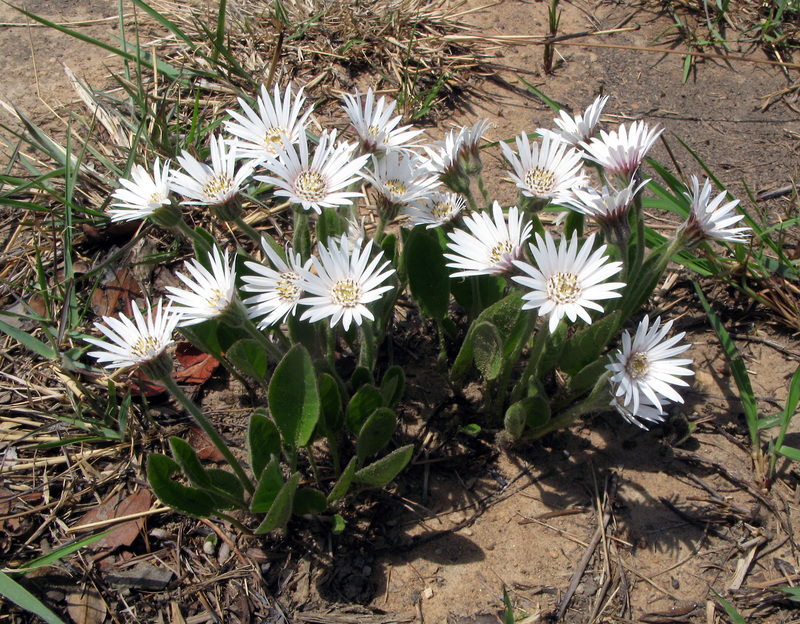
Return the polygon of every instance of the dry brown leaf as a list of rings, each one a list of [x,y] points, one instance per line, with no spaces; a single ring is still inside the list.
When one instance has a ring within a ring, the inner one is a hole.
[[[201,460],[207,460],[217,462],[223,461],[224,457],[203,431],[197,427],[190,427],[188,434],[187,441],[197,454]]]
[[[173,377],[177,382],[195,385],[201,385],[207,381],[219,365],[219,361],[209,354],[203,352],[190,343],[185,341],[177,343],[175,356],[181,366],[181,368],[173,373]]]
[[[67,601],[67,611],[73,621],[77,624],[103,624],[107,614],[107,607],[105,602],[97,591],[92,587],[87,587],[80,591],[71,592],[68,596]]]
[[[123,494],[118,494],[86,513],[75,525],[76,527],[120,517],[149,511],[152,504],[152,496],[149,490],[141,489],[135,493],[123,498]],[[135,540],[144,527],[144,517],[123,522],[107,535],[96,542],[86,547],[96,551],[103,550],[112,551],[122,546],[130,546]]]
[[[112,316],[119,312],[124,312],[127,317],[132,316],[131,300],[142,295],[140,286],[132,270],[123,267],[119,269],[113,279],[101,283],[92,294],[90,306],[97,316]]]

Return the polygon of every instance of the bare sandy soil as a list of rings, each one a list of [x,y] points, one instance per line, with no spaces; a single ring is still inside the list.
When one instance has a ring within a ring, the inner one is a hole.
[[[774,587],[797,579],[798,472],[787,463],[769,492],[755,481],[740,402],[715,336],[699,311],[689,274],[676,268],[676,278],[648,311],[678,319],[676,329],[689,331],[697,375],[672,424],[643,433],[610,414],[595,416],[540,443],[507,450],[494,446],[491,424],[477,440],[458,431],[458,426],[481,420],[474,388],[457,397],[421,366],[436,359],[427,329],[417,319],[399,320],[394,360],[423,363],[410,377],[403,409],[404,437],[417,442],[418,458],[391,493],[360,499],[344,536],[332,537],[313,526],[300,526],[290,539],[236,540],[241,557],[219,560],[202,555],[202,537],[209,529],[191,520],[163,516],[150,520],[148,545],[169,569],[181,569],[189,552],[198,557],[200,573],[177,578],[161,592],[125,594],[93,569],[116,621],[156,621],[160,614],[172,614],[172,622],[220,621],[497,623],[505,586],[526,622],[547,621],[558,611],[582,557],[589,551],[585,573],[577,579],[565,622],[726,622],[712,591],[740,599],[739,606],[767,622],[800,621],[789,603],[777,599]],[[684,85],[681,56],[618,49],[558,46],[553,74],[541,75],[541,47],[532,45],[497,46],[497,60],[508,67],[495,80],[478,83],[481,93],[442,124],[443,129],[489,117],[496,124],[486,137],[491,141],[552,125],[553,112],[527,89],[521,77],[567,108],[580,112],[600,92],[612,96],[605,115],[606,127],[636,118],[664,125],[666,138],[684,175],[704,173],[677,139],[681,137],[753,213],[763,210],[773,221],[795,208],[788,198],[754,206],[746,202],[745,186],[755,192],[791,185],[797,174],[800,118],[791,95],[765,108],[763,98],[794,83],[798,72],[762,64],[700,60]],[[75,100],[62,64],[98,88],[108,73],[102,52],[49,30],[31,26],[7,5],[0,5],[0,97],[42,121],[55,106]],[[712,294],[746,361],[763,413],[776,413],[785,398],[788,381],[797,366],[795,337],[762,310],[718,287]],[[590,40],[649,47],[672,23],[654,4],[577,2],[564,4],[561,33],[622,28],[620,33]],[[544,35],[547,27],[547,3],[503,0],[469,18],[484,36]],[[109,42],[116,32],[116,2],[96,0],[52,2],[27,2],[28,9],[58,22],[92,22],[78,30]],[[501,199],[513,200],[513,187],[504,181],[498,149],[486,151],[492,191]],[[206,403],[222,414],[239,389],[212,387]],[[765,59],[762,50],[733,44],[733,53]],[[699,423],[689,441],[679,443],[685,419]],[[651,155],[675,170],[662,143]],[[180,548],[163,535],[187,532]],[[786,442],[797,446],[800,435],[795,429]],[[258,575],[242,568],[244,562],[257,565]],[[129,599],[131,611],[122,611],[122,595]]]

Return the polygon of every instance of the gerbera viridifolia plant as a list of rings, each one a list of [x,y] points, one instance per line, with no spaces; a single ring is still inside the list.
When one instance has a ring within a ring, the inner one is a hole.
[[[478,207],[470,190],[470,179],[464,167],[463,159],[460,158],[461,149],[465,136],[463,127],[460,131],[452,130],[447,133],[444,140],[435,142],[433,146],[423,146],[429,158],[429,163],[432,171],[439,176],[439,180],[452,191],[461,195],[467,199],[471,210],[477,211]]]
[[[351,124],[358,138],[359,150],[361,154],[373,154],[381,156],[386,152],[397,150],[405,150],[414,147],[410,142],[421,134],[423,130],[414,128],[410,125],[398,126],[401,120],[401,116],[395,116],[396,101],[387,99],[382,95],[376,102],[372,88],[370,86],[362,102],[362,96],[357,89],[354,95],[348,94],[343,95],[344,103],[343,107],[350,119]]]
[[[260,236],[242,218],[241,189],[254,170],[251,162],[241,164],[237,169],[238,144],[235,140],[227,144],[221,136],[212,136],[210,142],[211,165],[199,161],[186,150],[177,159],[184,171],[172,171],[172,189],[185,197],[183,203],[187,205],[204,205],[209,206],[217,218],[225,222],[233,222],[248,235],[257,237],[256,241],[260,240]]]
[[[452,223],[460,217],[466,207],[466,200],[461,196],[453,192],[444,193],[436,191],[426,197],[417,205],[408,206],[404,212],[409,218],[411,226],[424,225],[429,229],[446,225]]]
[[[671,401],[683,404],[683,399],[673,386],[688,387],[688,383],[680,378],[694,374],[687,366],[693,364],[691,359],[675,357],[690,348],[691,344],[677,344],[686,336],[683,332],[665,340],[673,325],[673,321],[668,321],[662,327],[660,316],[650,325],[650,316],[646,315],[639,323],[634,337],[626,330],[622,336],[622,346],[612,357],[612,362],[606,367],[611,374],[609,382],[613,398],[611,403],[625,419],[644,428],[639,419],[654,421],[663,414],[663,405]]]
[[[702,242],[713,239],[723,242],[734,243],[746,243],[749,239],[750,227],[731,227],[743,220],[745,215],[734,212],[740,200],[727,201],[728,197],[727,191],[723,191],[711,200],[712,188],[710,180],[706,179],[702,188],[697,177],[693,175],[691,179],[691,187],[687,187],[688,192],[684,193],[691,203],[691,210],[687,219],[678,231],[677,236],[687,248],[694,248]]]
[[[170,196],[170,177],[169,160],[162,165],[160,159],[155,158],[152,176],[143,165],[134,165],[130,173],[130,179],[124,178],[118,179],[121,187],[113,192],[112,197],[116,200],[108,212],[112,222],[130,221],[149,218],[160,227],[177,228],[183,219],[181,209],[172,203]]]
[[[275,157],[268,157],[263,164],[271,175],[255,176],[255,180],[275,185],[275,196],[287,198],[294,208],[294,248],[304,260],[310,257],[307,211],[312,210],[318,214],[327,208],[343,208],[352,205],[354,199],[363,196],[361,192],[349,189],[350,185],[361,179],[360,173],[369,156],[354,156],[355,145],[344,142],[336,143],[336,130],[322,132],[312,158],[309,152],[308,139],[304,134],[298,141],[297,150],[293,144],[284,145],[284,149]]]
[[[605,184],[599,192],[593,188],[579,188],[574,190],[574,197],[566,202],[571,209],[590,217],[597,223],[607,242],[611,243],[618,251],[619,257],[623,262],[623,280],[627,271],[629,260],[628,247],[631,235],[629,214],[635,198],[647,184],[650,180],[645,180],[639,183],[635,181],[618,190],[610,184]]]
[[[380,159],[373,155],[371,170],[365,169],[361,174],[364,179],[371,183],[378,217],[374,239],[378,245],[382,239],[385,226],[397,217],[400,210],[412,205],[417,205],[430,195],[440,183],[437,175],[433,174],[427,164],[427,159],[422,159],[417,153],[392,151],[385,154]]]
[[[562,204],[574,198],[574,190],[587,185],[587,179],[583,172],[582,154],[562,141],[554,141],[548,136],[543,136],[541,144],[537,142],[530,143],[527,134],[523,133],[516,138],[517,154],[504,142],[500,143],[505,158],[513,168],[513,172],[509,172],[510,180],[516,184],[520,194],[519,202],[525,211],[536,214],[552,203]]]
[[[352,247],[346,234],[337,239],[329,238],[327,246],[319,244],[317,249],[318,257],[312,257],[313,271],[301,267],[297,269],[304,281],[304,294],[298,303],[308,307],[299,318],[313,322],[330,319],[329,342],[327,352],[330,360],[334,357],[336,332],[332,329],[341,323],[346,332],[354,322],[359,328],[361,339],[360,344],[359,363],[370,368],[374,367],[376,340],[371,323],[375,318],[368,306],[396,287],[393,283],[384,283],[395,273],[381,251],[371,258],[373,242],[369,241],[362,249],[360,240]]]
[[[492,124],[488,118],[477,122],[471,127],[464,126],[460,132],[461,138],[458,153],[458,157],[467,175],[473,177],[488,209],[492,203],[489,192],[486,188],[482,175],[483,165],[480,153],[481,146],[483,142],[483,136]]]
[[[299,269],[310,270],[313,261],[309,258],[304,264],[299,254],[295,253],[291,246],[287,246],[285,259],[273,249],[266,240],[262,240],[262,246],[270,266],[246,260],[245,265],[255,275],[242,275],[243,284],[242,291],[255,294],[242,302],[247,306],[249,316],[255,319],[263,317],[258,324],[259,329],[265,329],[280,323],[285,323],[288,317],[295,315],[298,303],[303,291],[304,283]]]
[[[562,141],[576,148],[583,141],[588,141],[596,135],[601,114],[610,96],[598,96],[583,114],[570,115],[562,109],[559,113],[560,117],[553,120],[558,128],[550,129],[540,128],[535,131],[542,137],[548,136],[553,140]]]
[[[284,141],[295,143],[304,135],[313,106],[301,113],[306,100],[302,87],[294,95],[291,83],[288,83],[281,98],[280,88],[276,83],[271,97],[265,85],[261,86],[260,95],[257,99],[257,112],[241,98],[237,98],[244,115],[231,110],[226,111],[235,121],[226,120],[224,124],[227,131],[238,139],[238,158],[251,159],[259,163],[269,156],[277,156],[284,147]]]
[[[647,154],[664,130],[658,126],[650,127],[643,121],[636,121],[631,124],[629,129],[622,123],[617,131],[606,132],[601,129],[599,136],[580,142],[580,146],[584,151],[587,159],[596,163],[601,167],[604,175],[613,175],[620,186],[626,186],[632,182]]]
[[[118,319],[106,316],[94,326],[108,339],[85,338],[85,340],[101,350],[88,352],[108,369],[120,369],[136,366],[147,378],[161,383],[189,412],[229,463],[248,492],[254,492],[254,487],[243,468],[214,427],[200,410],[185,394],[172,377],[172,359],[166,350],[173,341],[172,336],[181,319],[181,312],[170,303],[165,307],[160,299],[154,311],[149,301],[144,316],[136,303],[132,303],[133,321],[122,314]]]
[[[246,331],[267,353],[275,361],[279,361],[282,355],[278,347],[267,338],[255,325],[248,315],[247,311],[240,299],[235,284],[236,277],[233,267],[235,260],[231,263],[227,249],[223,254],[216,246],[207,257],[209,268],[195,258],[185,263],[185,267],[191,276],[178,273],[178,277],[189,290],[168,286],[170,298],[182,315],[180,326],[191,326],[210,320],[217,320],[229,326]]]

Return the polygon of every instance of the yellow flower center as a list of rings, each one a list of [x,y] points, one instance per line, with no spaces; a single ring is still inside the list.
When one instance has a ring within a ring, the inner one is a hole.
[[[225,174],[217,174],[210,178],[203,187],[202,192],[207,200],[215,200],[220,198],[220,196],[229,193],[233,188],[233,179],[229,176]]]
[[[453,204],[446,202],[437,202],[434,207],[432,211],[432,216],[436,219],[440,221],[444,221],[449,219],[451,214],[454,210]]]
[[[131,354],[138,358],[142,358],[155,355],[160,349],[160,343],[154,336],[142,336],[136,343],[131,346]]]
[[[283,135],[289,134],[286,129],[279,127],[269,127],[265,133],[264,138],[264,144],[263,146],[266,151],[271,154],[277,154],[283,146],[282,134]]]
[[[214,308],[220,307],[220,304],[227,305],[226,293],[219,289],[212,289],[209,296],[206,299],[207,304],[208,302],[209,307]]]
[[[632,379],[636,380],[644,378],[648,375],[650,368],[650,364],[649,359],[646,353],[640,351],[632,354],[626,365],[626,370]]]
[[[550,170],[537,167],[527,172],[524,179],[526,185],[535,196],[543,196],[551,192],[555,185],[555,174]]]
[[[309,170],[301,173],[297,178],[294,185],[296,194],[302,199],[308,201],[318,201],[324,198],[327,194],[327,181],[318,171]]]
[[[504,258],[506,254],[512,254],[514,248],[511,241],[506,240],[498,243],[493,247],[489,255],[490,261],[495,264],[501,262]]]
[[[405,183],[399,180],[395,179],[386,181],[385,185],[388,190],[396,197],[401,196],[405,194],[407,190]]]
[[[380,127],[374,124],[369,126],[367,133],[370,137],[376,140],[377,140],[381,131]]]
[[[572,273],[567,273],[557,272],[548,279],[546,285],[546,294],[549,299],[560,304],[567,304],[574,303],[581,297],[582,289],[578,281],[578,276]]]
[[[276,290],[281,300],[285,302],[293,302],[297,300],[300,294],[300,290],[299,283],[301,279],[297,273],[291,272],[285,272],[280,274],[280,278],[276,286]]]
[[[330,299],[334,304],[349,308],[357,306],[360,302],[363,292],[361,287],[354,279],[348,278],[336,282],[330,289]]]

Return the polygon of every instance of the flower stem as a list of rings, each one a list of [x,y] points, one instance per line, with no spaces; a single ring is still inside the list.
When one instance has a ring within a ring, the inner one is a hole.
[[[307,213],[300,207],[295,206],[294,215],[294,224],[293,243],[294,251],[300,254],[302,262],[306,262],[311,257],[311,247],[309,225],[309,219]]]
[[[184,406],[204,432],[230,465],[248,493],[252,494],[256,489],[248,477],[243,467],[233,454],[221,436],[202,412],[186,395],[170,375],[162,375],[159,380],[173,396],[177,400]]]
[[[527,391],[529,379],[536,372],[548,338],[550,334],[548,322],[544,321],[540,325],[535,337],[533,347],[527,364],[521,378],[512,390],[510,403],[513,404],[520,400]]]
[[[212,250],[211,246],[205,238],[192,228],[181,218],[174,227],[173,230],[179,233],[192,241],[195,246],[206,253],[210,254]]]
[[[592,391],[586,399],[582,402],[573,406],[547,423],[533,432],[532,437],[536,439],[558,429],[564,428],[570,425],[580,417],[590,412],[595,411],[607,406],[608,398],[608,381],[611,373],[608,371],[599,377]]]
[[[375,355],[375,338],[372,326],[368,320],[364,319],[360,326],[361,341],[358,361],[359,365],[364,366],[371,371],[374,367]]]
[[[504,410],[503,409],[513,368],[519,359],[523,349],[528,343],[535,329],[538,318],[537,314],[523,312],[524,320],[525,324],[521,331],[517,341],[507,359],[503,363],[501,372],[497,379],[497,386],[496,384],[497,395],[494,406],[495,413],[502,416]],[[515,333],[513,329],[511,333]]]
[[[476,183],[483,197],[487,210],[491,210],[493,204],[492,199],[486,187],[481,171],[478,171],[475,176]]]
[[[257,230],[248,224],[246,222],[240,215],[234,221],[238,228],[254,241],[258,244],[260,244],[263,237]]]
[[[257,327],[252,320],[248,319],[240,324],[248,333],[252,337],[263,347],[269,356],[277,362],[278,362],[282,359],[283,355],[277,346],[272,342]]]

